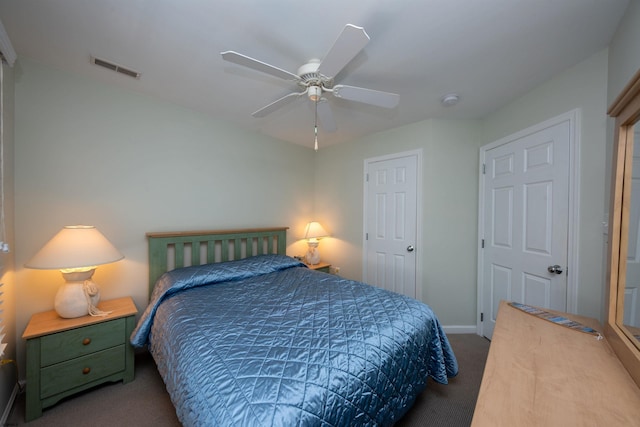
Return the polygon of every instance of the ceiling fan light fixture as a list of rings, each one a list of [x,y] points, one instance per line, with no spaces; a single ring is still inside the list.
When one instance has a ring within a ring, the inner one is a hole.
[[[319,86],[313,85],[308,87],[308,96],[310,100],[315,102],[320,100],[322,92],[322,90]]]

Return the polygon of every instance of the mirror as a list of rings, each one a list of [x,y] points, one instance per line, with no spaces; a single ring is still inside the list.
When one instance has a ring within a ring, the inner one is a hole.
[[[623,301],[622,308],[622,324],[626,333],[634,342],[636,346],[640,348],[640,136],[640,126],[637,122],[630,133],[633,137],[633,141],[627,141],[628,151],[625,156],[631,157],[631,170],[627,180],[630,184],[629,199],[623,202],[629,206],[627,249],[626,266],[621,265],[621,269],[625,270],[624,290],[620,297]]]
[[[609,242],[607,287],[608,301],[604,329],[604,333],[613,350],[636,382],[640,387],[640,199],[640,123],[636,124],[640,118],[640,69],[609,108],[608,114],[615,119],[615,129],[613,155],[609,225]]]

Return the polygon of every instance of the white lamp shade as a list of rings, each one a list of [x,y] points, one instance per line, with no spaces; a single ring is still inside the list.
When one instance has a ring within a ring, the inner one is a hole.
[[[322,226],[319,222],[314,221],[307,224],[304,237],[306,239],[316,239],[329,236],[329,234]]]
[[[90,267],[106,264],[121,260],[125,257],[93,226],[83,226],[66,226],[49,241],[25,264],[25,268],[40,269],[68,269]]]

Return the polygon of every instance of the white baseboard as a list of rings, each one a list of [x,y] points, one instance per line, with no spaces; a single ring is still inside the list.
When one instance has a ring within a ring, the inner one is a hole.
[[[446,334],[476,334],[478,333],[476,325],[449,325],[447,326],[443,325],[442,327]]]
[[[18,396],[19,390],[20,390],[18,384],[15,384],[13,390],[4,410],[1,418],[0,419],[0,425],[5,426],[8,418],[10,414],[17,396]]]

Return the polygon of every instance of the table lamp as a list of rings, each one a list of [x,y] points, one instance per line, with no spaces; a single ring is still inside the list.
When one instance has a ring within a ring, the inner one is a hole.
[[[94,227],[90,226],[76,225],[78,226],[66,226],[50,240],[25,264],[26,268],[47,270],[54,269],[60,270],[65,280],[55,296],[54,305],[56,311],[60,317],[67,318],[81,317],[88,314],[95,315],[101,315],[108,314],[98,310],[96,306],[100,298],[98,285],[90,279],[97,266],[118,261],[125,257]]]
[[[306,260],[307,264],[314,265],[318,264],[320,261],[320,255],[318,249],[319,239],[326,237],[329,235],[319,222],[314,221],[307,224],[305,232],[304,237],[307,241],[308,247],[308,251],[306,255]]]

